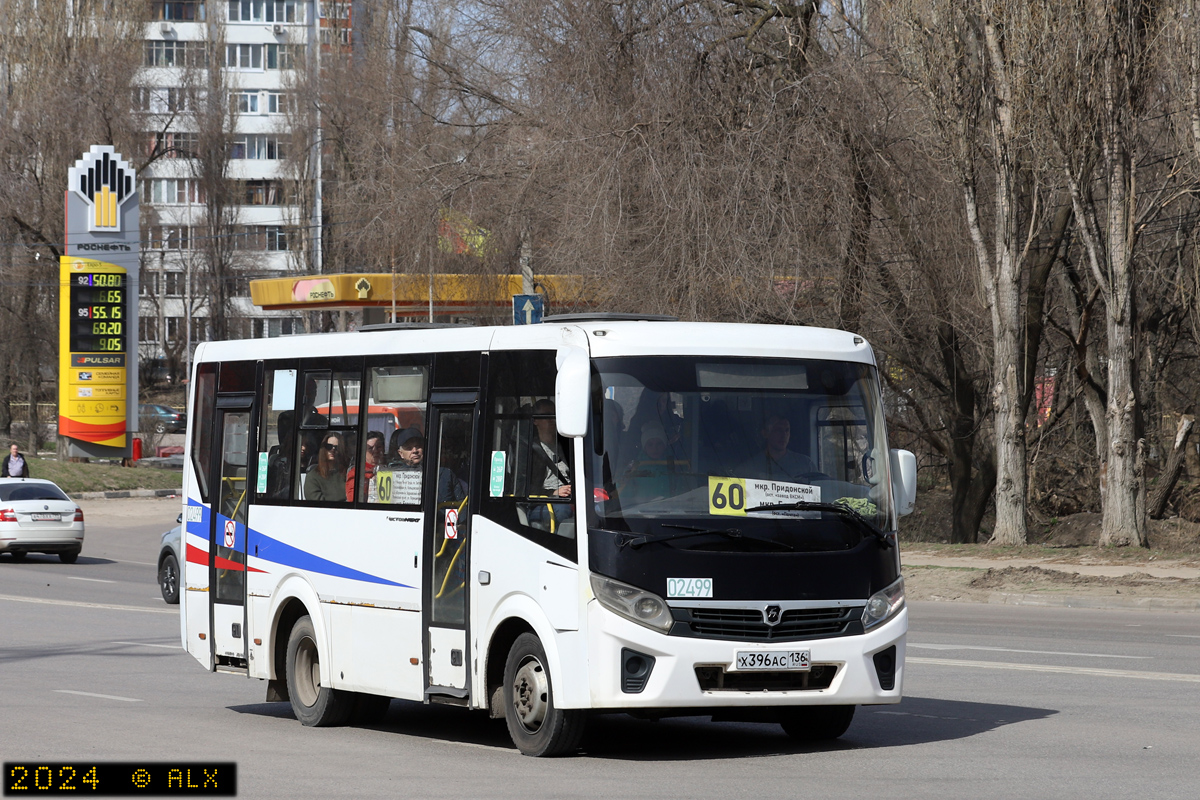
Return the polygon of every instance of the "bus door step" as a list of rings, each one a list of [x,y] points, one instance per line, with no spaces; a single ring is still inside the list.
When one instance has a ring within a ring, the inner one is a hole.
[[[465,688],[438,686],[430,686],[425,691],[425,699],[427,703],[445,704],[465,707],[469,706],[469,690]]]

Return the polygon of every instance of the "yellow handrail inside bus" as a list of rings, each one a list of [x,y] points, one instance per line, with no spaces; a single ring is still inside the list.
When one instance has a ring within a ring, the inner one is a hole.
[[[459,541],[459,546],[451,558],[450,562],[444,575],[442,583],[434,599],[440,599],[446,591],[446,586],[455,564],[459,556],[464,550],[465,538]],[[444,539],[441,547],[435,557],[435,559],[441,557],[448,545],[449,539]],[[467,498],[464,498],[462,502],[458,507],[457,512],[461,514],[467,502]],[[461,590],[465,585],[465,580],[454,590],[456,591]]]

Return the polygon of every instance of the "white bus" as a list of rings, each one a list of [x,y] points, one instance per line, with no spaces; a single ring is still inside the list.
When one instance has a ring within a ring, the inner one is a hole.
[[[202,344],[195,354],[185,473],[185,541],[181,625],[184,646],[205,668],[267,681],[267,700],[287,700],[305,726],[379,720],[392,698],[457,705],[504,717],[516,746],[527,755],[550,755],[575,749],[591,713],[624,712],[645,716],[698,715],[775,723],[798,739],[830,739],[845,733],[857,705],[900,702],[907,619],[896,537],[897,518],[914,505],[916,461],[910,452],[888,449],[879,378],[870,344],[852,333],[814,328],[697,323],[597,314],[549,317],[545,324],[513,327],[381,326],[356,332]]]

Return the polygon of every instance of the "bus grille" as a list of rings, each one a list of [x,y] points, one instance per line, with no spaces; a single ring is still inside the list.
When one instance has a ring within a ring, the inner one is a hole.
[[[807,609],[791,609],[784,611],[778,624],[770,626],[765,623],[762,612],[756,609],[728,608],[672,608],[675,624],[669,633],[679,636],[753,642],[794,641],[816,638],[830,638],[863,633],[861,622],[863,606]]]
[[[695,672],[701,691],[815,691],[827,689],[832,685],[838,669],[835,664],[813,664],[810,672],[728,672],[719,666],[696,666]]]

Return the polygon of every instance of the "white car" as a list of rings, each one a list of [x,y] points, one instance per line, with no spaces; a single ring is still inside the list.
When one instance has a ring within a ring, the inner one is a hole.
[[[21,560],[30,552],[57,553],[63,563],[75,563],[81,551],[85,533],[83,511],[53,481],[23,478],[0,478],[0,553],[8,553],[16,560]]]

